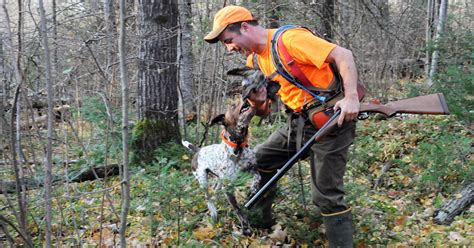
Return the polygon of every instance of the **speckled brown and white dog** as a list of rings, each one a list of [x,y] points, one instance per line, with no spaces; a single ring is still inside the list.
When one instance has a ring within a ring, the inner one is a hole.
[[[222,142],[218,144],[213,144],[197,149],[193,145],[185,141],[182,144],[196,152],[192,161],[193,173],[205,193],[208,208],[210,212],[213,222],[217,222],[217,210],[209,194],[208,175],[211,174],[218,178],[216,189],[223,189],[228,201],[233,208],[240,222],[243,233],[247,235],[251,233],[250,225],[245,215],[236,200],[234,193],[224,187],[230,186],[237,178],[239,171],[245,171],[253,174],[253,180],[251,188],[251,194],[256,193],[260,176],[257,170],[256,163],[256,158],[253,150],[249,148],[247,144],[248,132],[248,126],[252,117],[255,115],[256,109],[240,102],[239,104],[233,104],[229,106],[225,114],[222,114],[216,117],[211,121],[211,125],[218,124],[222,124],[224,128],[221,134]]]
[[[233,104],[228,107],[226,113],[217,116],[211,121],[211,125],[220,124],[225,126],[221,134],[222,142],[218,144],[214,144],[200,148],[200,149],[184,140],[182,144],[196,152],[193,158],[192,163],[194,172],[193,172],[205,194],[207,205],[213,221],[217,222],[217,210],[209,194],[208,175],[210,174],[215,175],[218,179],[217,188],[224,189],[227,199],[233,208],[241,224],[242,232],[247,235],[251,235],[251,229],[248,220],[246,216],[237,202],[233,191],[225,188],[237,179],[239,171],[245,171],[253,174],[253,178],[250,195],[255,194],[258,190],[259,181],[261,179],[256,166],[256,159],[254,151],[248,147],[247,141],[248,137],[248,129],[251,119],[256,113],[256,109],[248,104],[246,100],[241,101],[237,104]],[[230,75],[238,75],[244,77],[243,85],[253,83],[256,85],[265,86],[256,80],[266,80],[261,72],[253,70],[236,69],[229,72]],[[251,80],[256,82],[249,82]]]

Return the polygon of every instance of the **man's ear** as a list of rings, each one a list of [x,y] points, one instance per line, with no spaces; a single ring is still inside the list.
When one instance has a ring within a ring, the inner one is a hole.
[[[223,114],[221,114],[213,118],[211,122],[210,121],[210,126],[212,126],[216,124],[220,124],[225,126],[225,115]]]
[[[241,23],[241,28],[242,28],[246,31],[248,31],[249,24],[248,23],[244,21],[244,22]]]

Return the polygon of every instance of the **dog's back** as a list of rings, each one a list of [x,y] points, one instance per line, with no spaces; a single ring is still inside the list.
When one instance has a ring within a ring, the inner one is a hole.
[[[208,171],[220,178],[234,179],[240,170],[245,171],[251,170],[256,164],[256,157],[254,151],[249,148],[243,148],[240,155],[232,160],[233,148],[223,142],[221,143],[202,147],[195,156],[195,159],[197,166],[194,173],[203,174]]]

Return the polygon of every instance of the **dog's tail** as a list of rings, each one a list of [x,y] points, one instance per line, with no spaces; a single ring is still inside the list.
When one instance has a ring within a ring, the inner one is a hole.
[[[196,153],[197,152],[201,149],[200,148],[193,144],[187,141],[183,140],[182,141],[182,145]]]

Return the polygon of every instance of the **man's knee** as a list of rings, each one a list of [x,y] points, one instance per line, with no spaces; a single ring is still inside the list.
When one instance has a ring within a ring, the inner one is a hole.
[[[343,194],[328,196],[318,193],[313,193],[312,199],[314,204],[318,207],[319,207],[322,213],[325,214],[329,214],[336,213],[347,210],[348,208],[347,204],[344,201],[344,196]]]

